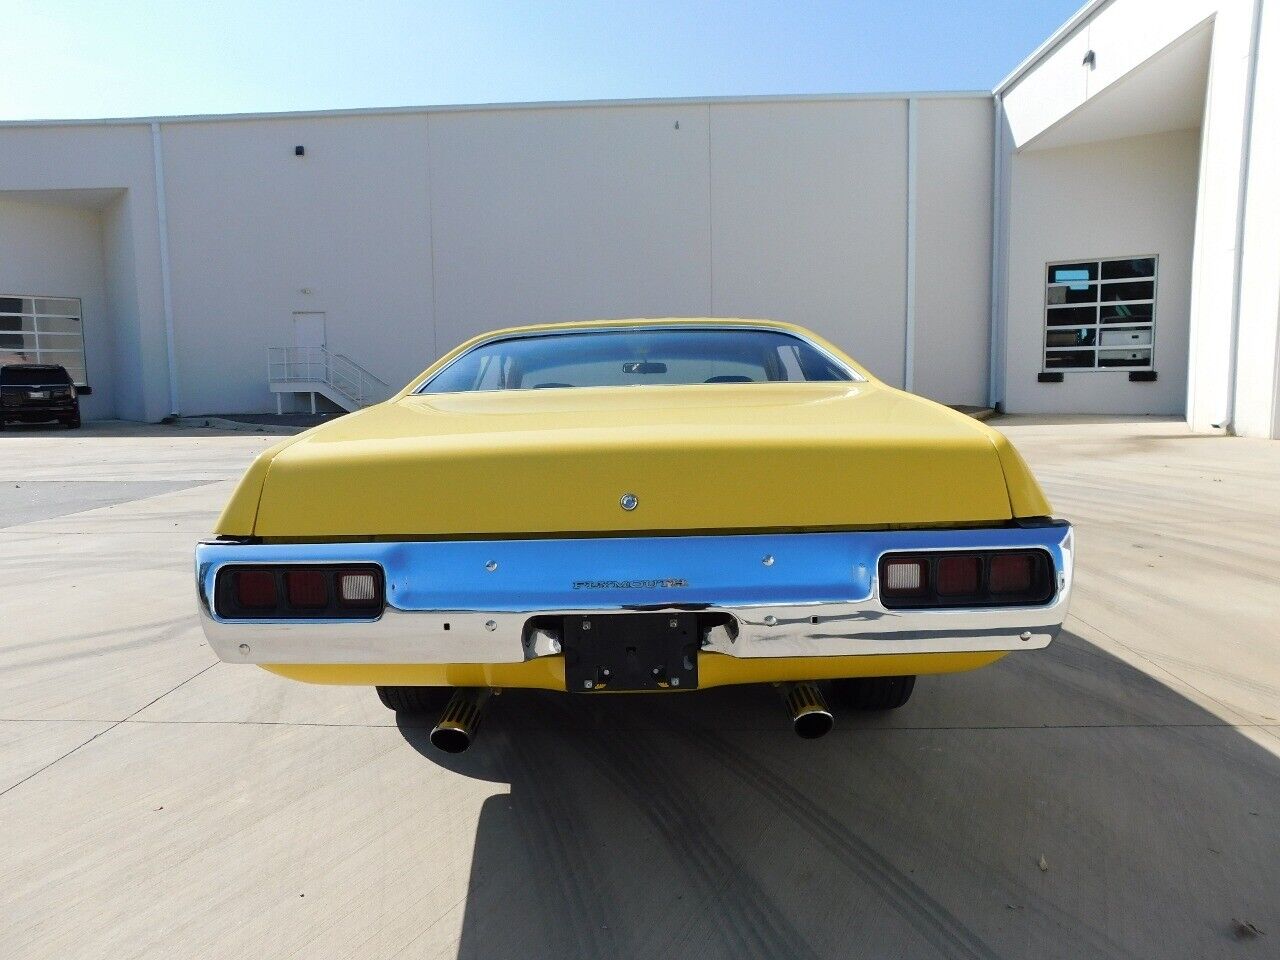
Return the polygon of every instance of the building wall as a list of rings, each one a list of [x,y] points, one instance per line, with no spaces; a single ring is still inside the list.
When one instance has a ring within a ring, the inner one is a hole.
[[[1271,321],[1264,319],[1257,328],[1248,316],[1242,316],[1240,340],[1232,339],[1237,300],[1243,306],[1249,290],[1239,285],[1237,250],[1247,257],[1240,229],[1247,195],[1242,186],[1252,138],[1246,113],[1254,59],[1250,55],[1255,9],[1265,10],[1264,22],[1275,19],[1276,0],[1259,4],[1245,0],[1119,0],[1103,5],[1014,82],[997,90],[1008,122],[1008,154],[1024,146],[1175,41],[1202,26],[1212,26],[1212,49],[1202,133],[1194,240],[1186,401],[1182,411],[1194,428],[1204,430],[1232,419],[1233,394],[1239,400],[1241,382],[1250,410],[1234,409],[1235,427],[1257,436],[1280,435],[1280,422],[1263,396],[1280,366],[1274,336],[1249,337],[1249,331],[1270,331]],[[1000,313],[1012,345],[1014,319],[1012,302]],[[1096,55],[1092,70],[1081,63],[1088,50]],[[1264,57],[1275,58],[1274,46],[1260,45]],[[1011,265],[1018,254],[1013,251],[1003,254]],[[1266,370],[1256,369],[1259,358],[1266,357]],[[1266,104],[1266,95],[1260,89],[1256,102]],[[1255,270],[1252,276],[1263,279],[1268,270]],[[1252,134],[1262,129],[1255,120]]]
[[[103,415],[138,420],[154,419],[167,413],[170,405],[153,406],[149,416],[144,386],[150,380],[153,395],[162,389],[161,377],[167,375],[167,369],[160,371],[150,370],[143,365],[145,353],[143,339],[145,294],[139,288],[134,239],[134,222],[139,217],[133,206],[139,202],[132,193],[126,192],[103,210],[100,216],[107,307],[113,345],[114,375],[109,383],[96,386],[94,390],[109,389],[115,401],[112,407],[104,409]],[[152,302],[151,310],[160,305]]]
[[[704,315],[710,312],[711,295],[707,109],[705,104],[599,107],[437,113],[429,117],[429,157],[437,311],[437,353],[492,328],[534,322],[632,316]]]
[[[907,171],[907,106],[903,99],[846,103],[718,106],[712,110],[712,184],[713,314],[778,318],[806,325],[850,351],[876,375],[901,386],[904,368]]]
[[[495,327],[541,321],[670,315],[770,317],[806,324],[840,344],[892,384],[904,382],[907,276],[908,99],[893,96],[814,101],[640,104],[174,121],[159,123],[179,409],[187,414],[271,409],[265,374],[266,346],[289,344],[293,311],[325,312],[328,345],[397,387],[458,342]],[[990,109],[988,97],[921,97],[917,102],[917,390],[950,402],[979,402],[984,392],[989,289],[982,251],[989,242]],[[0,139],[44,157],[58,140],[111,172],[89,178],[121,187],[121,197],[102,210],[102,251],[121,382],[139,386],[120,395],[120,415],[154,420],[168,411],[159,229],[149,128],[73,125],[0,129]],[[18,177],[0,169],[0,189],[30,189],[40,169],[34,161]],[[73,166],[44,181],[47,188],[75,186]]]
[[[1200,131],[1189,130],[1114,141],[1018,154],[1012,165],[1005,398],[1006,410],[1016,413],[1067,412],[1180,415],[1185,404],[1192,259]],[[1157,382],[1130,382],[1125,371],[1065,370],[1063,383],[1039,383],[1036,376],[1042,369],[1046,265],[1051,262],[1148,255],[1159,255],[1154,354]]]
[[[101,244],[106,293],[106,314],[111,324],[115,362],[114,377],[107,382],[92,384],[96,398],[99,388],[112,400],[96,407],[96,416],[111,415],[140,420],[159,420],[170,412],[159,233],[150,129],[147,124],[65,124],[8,125],[0,133],[0,200],[8,191],[62,194],[65,200],[55,206],[95,204],[82,198],[85,190],[124,195],[102,212]],[[0,261],[24,255],[20,238],[14,245],[0,245]]]
[[[990,101],[976,99],[959,103],[919,102],[918,136],[916,278],[915,390],[945,403],[987,405],[990,338],[990,277],[991,269],[993,112]]]
[[[172,294],[181,406],[184,413],[248,412],[275,408],[266,380],[266,347],[292,344],[293,311],[325,311],[328,348],[346,355],[397,388],[419,371],[435,352],[430,215],[428,196],[427,127],[422,116],[371,116],[162,124]],[[295,157],[296,145],[305,147],[305,156]]]
[[[914,356],[913,389],[946,402],[978,403],[995,396],[1012,409],[1175,413],[1182,297],[1189,305],[1184,412],[1197,429],[1226,421],[1250,435],[1280,436],[1280,295],[1275,254],[1278,0],[1117,0],[1091,4],[997,91],[1001,118],[993,125],[988,96],[913,95],[392,111],[359,114],[0,124],[0,200],[58,191],[97,218],[113,383],[95,383],[95,413],[154,420],[170,413],[268,410],[264,346],[289,343],[293,311],[326,312],[329,345],[397,386],[462,338],[504,324],[583,317],[688,314],[774,317],[810,325],[846,348],[892,384],[904,383],[908,353]],[[1104,256],[1121,245],[1162,251],[1156,385],[1114,386],[1097,373],[1091,388],[1037,386],[1024,375],[1038,368],[1043,262],[1060,256]],[[1134,136],[1104,146],[1035,150],[1035,141],[1187,37],[1210,37],[1211,56],[1197,180],[1187,187],[1188,133],[1165,155]],[[23,215],[0,203],[0,262],[24,258]],[[71,193],[111,190],[110,204],[77,201]],[[172,318],[176,360],[171,378],[166,324]],[[1086,192],[1086,169],[1113,178]],[[1190,241],[1176,240],[1196,202]],[[1120,212],[1159,212],[1143,226]],[[999,162],[992,218],[992,154]],[[908,311],[916,323],[908,352]]]
[[[94,392],[82,399],[82,415],[89,418],[115,415],[115,405],[112,390],[115,355],[113,328],[108,316],[99,216],[96,210],[70,204],[24,202],[0,199],[0,285],[0,295],[72,296],[80,298],[88,381]]]

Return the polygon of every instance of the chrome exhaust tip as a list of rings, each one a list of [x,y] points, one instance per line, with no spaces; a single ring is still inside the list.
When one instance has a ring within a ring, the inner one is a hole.
[[[430,735],[431,744],[443,752],[454,754],[462,753],[469,748],[475,737],[492,691],[487,688],[458,688],[450,699]]]
[[[791,715],[794,733],[803,739],[817,739],[829,733],[834,725],[834,719],[818,686],[811,681],[780,684],[784,704]]]

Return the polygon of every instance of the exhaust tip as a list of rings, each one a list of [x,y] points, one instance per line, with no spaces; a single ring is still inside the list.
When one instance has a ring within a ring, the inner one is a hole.
[[[444,752],[452,754],[458,754],[467,750],[471,744],[472,739],[470,733],[457,724],[447,723],[435,726],[430,735],[430,741],[434,747]]]
[[[793,718],[793,730],[801,739],[818,739],[831,731],[834,725],[834,719],[832,714],[824,709],[817,709],[802,714]]]
[[[803,739],[816,739],[822,737],[831,731],[834,725],[834,719],[819,688],[813,681],[781,684],[781,691],[784,703],[792,718],[793,728],[796,735]]]
[[[492,691],[485,688],[460,688],[455,691],[430,735],[431,744],[443,752],[454,754],[462,753],[469,748],[476,734]]]

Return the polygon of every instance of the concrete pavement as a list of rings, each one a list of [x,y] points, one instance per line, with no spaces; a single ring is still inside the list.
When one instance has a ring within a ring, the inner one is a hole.
[[[794,739],[771,689],[720,689],[692,696],[581,699],[540,693],[504,693],[469,754],[446,758],[426,744],[426,727],[400,726],[369,689],[309,687],[213,659],[194,620],[190,557],[250,457],[276,438],[202,430],[89,425],[83,433],[28,431],[0,434],[0,955],[6,958],[651,957],[1263,957],[1280,955],[1280,444],[1190,434],[1177,422],[998,420],[1034,466],[1058,512],[1077,522],[1080,567],[1074,614],[1056,644],[967,675],[922,678],[909,705],[887,717],[838,716],[836,732],[815,743]]]

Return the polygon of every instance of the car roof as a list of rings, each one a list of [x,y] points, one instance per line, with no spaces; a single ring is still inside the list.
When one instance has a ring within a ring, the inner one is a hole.
[[[619,318],[553,322],[515,326],[492,330],[475,339],[487,339],[510,335],[571,330],[613,329],[635,327],[680,326],[733,327],[737,326],[807,332],[792,324],[774,320],[764,319],[709,317],[660,317],[656,318]]]

